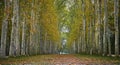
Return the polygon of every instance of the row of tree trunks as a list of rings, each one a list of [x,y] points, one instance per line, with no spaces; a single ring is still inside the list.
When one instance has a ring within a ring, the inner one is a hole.
[[[58,49],[56,48],[58,47],[55,42],[51,39],[48,37],[51,37],[47,34],[50,32],[46,31],[45,30],[44,25],[41,25],[40,14],[41,16],[41,11],[40,11],[41,9],[39,8],[41,4],[39,4],[39,1],[42,2],[39,0],[34,0],[30,1],[28,0],[24,1],[18,0],[4,0],[5,5],[4,9],[5,11],[4,10],[5,15],[2,23],[1,42],[0,49],[0,57],[4,57],[8,55],[9,56],[13,56],[28,55],[45,54],[50,54],[57,53]]]
[[[4,0],[5,6],[5,15],[4,19],[2,23],[2,29],[1,38],[1,42],[0,53],[1,51],[0,55],[1,57],[5,57],[6,55],[6,51],[5,53],[6,47],[6,41],[7,37],[8,23],[8,19],[10,15],[10,9],[11,5],[9,4],[12,3],[8,0]]]
[[[80,53],[95,54],[99,54],[105,56],[107,55],[110,56],[113,54],[115,54],[117,57],[120,53],[119,52],[120,50],[119,33],[120,35],[119,30],[119,15],[118,17],[119,13],[119,0],[115,0],[110,2],[111,1],[105,0],[96,0],[98,1],[94,0],[89,0],[90,3],[88,7],[87,7],[85,3],[89,2],[84,0],[81,0],[81,11],[83,12],[82,15],[82,34],[80,31],[79,35],[78,33],[79,37],[73,41],[71,47],[73,49],[71,49],[73,53]],[[114,13],[112,17],[114,18],[114,26],[113,26],[115,30],[114,33],[112,31],[109,26],[110,26],[110,24],[111,20],[109,19],[111,11],[107,10],[111,7],[108,6],[109,4],[110,3],[114,4],[113,9],[114,7]],[[85,11],[89,9],[90,10],[92,11],[89,14],[89,16],[87,16],[87,12]],[[91,17],[90,18],[89,21],[87,17]],[[113,39],[114,37],[115,35],[115,40]]]

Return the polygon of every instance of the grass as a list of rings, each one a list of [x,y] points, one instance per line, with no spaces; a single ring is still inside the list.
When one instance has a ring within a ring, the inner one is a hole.
[[[19,64],[29,63],[42,62],[46,62],[47,57],[48,58],[51,58],[51,55],[37,55],[35,56],[23,56],[15,57],[11,57],[4,59],[0,59],[0,64],[18,64],[21,63]]]
[[[94,55],[80,54],[75,54],[76,57],[83,61],[85,61],[97,63],[112,63],[117,64],[115,63],[120,63],[120,57],[116,57],[104,56],[98,55]]]

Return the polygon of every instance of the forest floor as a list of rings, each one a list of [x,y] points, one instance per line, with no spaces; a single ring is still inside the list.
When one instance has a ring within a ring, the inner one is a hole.
[[[91,55],[77,54],[72,54],[74,55],[70,54],[61,55],[57,54],[53,54],[55,55],[44,55],[30,56],[25,56],[15,57],[17,58],[12,57],[5,59],[0,59],[0,65],[4,64],[8,64],[9,65],[9,64],[20,65],[86,65],[90,64],[91,65],[97,65],[95,64],[99,65],[97,64],[102,65],[112,65],[114,64],[119,65],[120,63],[120,58],[116,57],[106,57],[95,55]]]

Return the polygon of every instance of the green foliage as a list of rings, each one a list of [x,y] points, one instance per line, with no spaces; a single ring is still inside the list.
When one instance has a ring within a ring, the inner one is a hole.
[[[45,0],[47,1],[40,2],[44,4],[41,5],[45,8],[42,10],[41,17],[41,23],[44,28],[45,32],[47,32],[50,37],[51,40],[56,41],[56,42],[60,40],[60,35],[58,25],[58,18],[56,12],[56,8],[54,6],[54,0],[48,0],[50,1]]]

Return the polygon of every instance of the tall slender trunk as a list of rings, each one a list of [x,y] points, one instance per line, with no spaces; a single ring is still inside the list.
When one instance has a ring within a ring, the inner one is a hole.
[[[77,43],[77,47],[78,47],[77,53],[80,53],[80,37],[78,38],[78,40],[77,39],[78,43]],[[79,33],[80,34],[80,33]],[[80,36],[80,35],[79,36]]]
[[[0,56],[2,57],[6,56],[6,42],[7,36],[8,24],[8,20],[10,13],[10,5],[11,7],[10,2],[9,0],[4,0],[5,6],[5,13],[4,11],[5,15],[4,19],[2,23],[2,29],[1,38],[1,42],[0,53],[1,51]]]
[[[76,53],[76,43],[74,39],[73,46],[73,53]]]
[[[92,52],[93,42],[92,38],[93,40],[93,35],[92,37],[93,33],[92,24],[92,18],[91,16],[90,28],[90,53],[92,56]]]
[[[101,0],[98,0],[98,35],[99,39],[98,37],[99,48],[98,51],[99,49],[98,53],[101,54],[102,50],[102,41],[101,28]]]
[[[110,57],[111,55],[111,44],[110,37],[110,32],[111,32],[109,28],[108,31],[109,33],[107,34],[108,46],[108,51]]]
[[[34,44],[35,46],[34,41],[34,27],[35,15],[34,9],[33,9],[35,4],[34,3],[35,0],[32,0],[31,5],[31,9],[32,7],[31,12],[31,19],[30,23],[31,21],[30,26],[30,41],[29,54],[31,55],[35,53],[33,53],[34,51]]]
[[[94,38],[95,36],[94,43],[95,41],[94,48],[94,53],[96,53],[97,55],[98,51],[98,37],[99,39],[98,35],[99,31],[98,30],[98,24],[97,20],[98,22],[97,18],[98,12],[97,5],[97,1],[99,0],[94,0],[94,31],[95,35]]]
[[[115,55],[118,56],[119,54],[119,32],[118,19],[119,7],[119,0],[114,0],[114,20],[115,32]]]
[[[91,30],[92,28],[91,35],[91,40],[92,38],[91,42],[92,44],[91,45],[90,54],[92,55],[93,54],[93,50],[95,46],[95,41],[94,36],[95,38],[95,0],[93,0],[94,2],[93,4],[92,2],[93,6],[92,10],[93,9],[91,20]]]
[[[83,45],[84,49],[83,47],[83,52],[85,52],[86,48],[86,23],[85,10],[85,4],[84,0],[80,0],[82,1],[82,5],[83,17]]]
[[[20,36],[19,31],[19,0],[18,0],[15,2],[16,8],[16,23],[17,21],[16,26],[16,44],[17,56],[21,55],[20,54],[20,43],[19,34]]]
[[[79,38],[80,42],[80,51],[78,52],[82,52],[82,37],[81,36],[83,35],[80,35],[80,40]]]
[[[50,39],[49,42],[49,47],[50,45],[49,50],[50,55],[52,52],[52,44]]]
[[[13,0],[13,12],[12,25],[11,38],[10,48],[9,55],[12,56],[19,56],[20,54],[20,50],[19,37],[19,0]]]
[[[93,34],[95,33],[94,29],[95,17],[95,12],[94,14],[95,10],[95,6],[94,3],[91,2],[92,6],[91,9],[93,9],[93,13],[92,11],[91,16],[90,23],[91,21],[90,25],[91,29],[90,27],[91,31],[91,34],[90,39],[91,37],[90,48],[91,46],[90,50],[90,53],[92,56],[93,52],[94,43],[94,39],[93,39],[95,35]],[[95,0],[91,0],[93,1]]]
[[[108,17],[107,4],[107,0],[104,0],[104,28],[103,41],[103,56],[106,55],[107,55],[107,40],[105,39],[107,39],[106,35],[107,31],[107,27]]]
[[[45,33],[44,44],[44,53],[47,53],[46,47],[47,45],[47,32]]]
[[[25,55],[25,18],[23,18],[22,27],[22,37],[21,50],[21,55]]]

